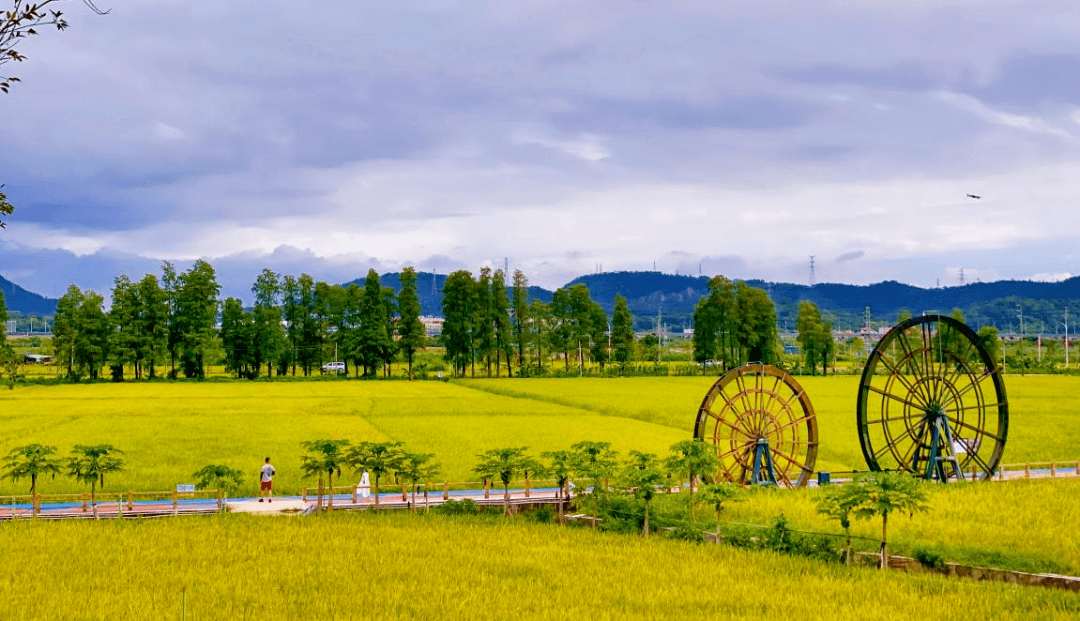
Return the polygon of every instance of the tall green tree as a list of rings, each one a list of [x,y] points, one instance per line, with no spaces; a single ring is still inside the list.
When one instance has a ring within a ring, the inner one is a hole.
[[[180,361],[185,378],[204,378],[207,364],[206,355],[211,343],[216,336],[214,329],[217,319],[219,304],[217,298],[220,288],[216,280],[214,269],[210,263],[200,259],[186,272],[179,275],[176,302],[177,328],[180,334]]]
[[[167,310],[167,327],[168,333],[167,344],[170,366],[169,377],[174,379],[177,375],[176,365],[179,355],[182,338],[182,327],[179,312],[179,296],[181,284],[179,273],[171,262],[165,261],[162,265],[161,287],[164,294]]]
[[[709,281],[708,286],[709,294],[700,299],[694,311],[694,333],[693,337],[694,357],[697,362],[703,363],[709,360],[720,361],[722,368],[732,368],[741,364],[737,343],[738,317],[736,284],[722,276],[716,276]]]
[[[267,377],[273,377],[274,366],[289,345],[282,324],[282,311],[280,305],[282,287],[277,274],[271,270],[265,268],[259,275],[252,287],[254,302],[252,314],[253,318],[253,364],[258,368],[265,364]]]
[[[742,362],[755,361],[766,363],[774,363],[778,360],[779,340],[775,307],[765,290],[750,286],[741,280],[736,287],[737,329],[737,342],[743,354]]]
[[[220,335],[225,353],[225,364],[226,370],[235,373],[238,378],[245,378],[253,379],[258,373],[258,366],[253,355],[255,350],[254,325],[252,315],[243,309],[241,300],[230,296],[225,302],[222,310]]]
[[[487,378],[491,376],[492,355],[496,352],[495,330],[493,314],[492,273],[490,267],[483,267],[477,280],[473,324],[475,328],[474,333],[474,346],[478,357],[483,361]]]
[[[82,301],[82,291],[73,283],[62,296],[58,299],[54,315],[52,344],[54,357],[57,363],[65,368],[67,377],[75,377],[74,349],[77,332],[77,310]]]
[[[97,486],[104,486],[106,474],[122,471],[124,467],[124,460],[118,456],[124,452],[108,444],[98,445],[76,445],[73,449],[67,465],[68,475],[80,482],[91,484],[91,504],[95,518],[97,516],[96,497]]]
[[[342,439],[322,439],[300,443],[308,453],[301,458],[301,471],[308,476],[319,478],[319,494],[317,502],[317,509],[322,510],[322,503],[323,489],[321,484],[323,474],[327,475],[327,488],[329,492],[328,508],[333,509],[333,478],[335,474],[340,478],[342,467],[348,463],[346,447],[350,444],[348,440]]]
[[[417,275],[415,269],[411,267],[405,267],[400,274],[401,290],[397,297],[399,315],[398,324],[399,346],[407,361],[409,379],[413,380],[413,363],[415,354],[424,347],[425,339],[425,327],[419,318],[421,314],[421,306],[417,290]]]
[[[508,297],[505,276],[502,270],[496,270],[492,276],[491,289],[491,317],[493,322],[494,340],[496,355],[496,376],[500,375],[499,370],[502,359],[506,362],[507,375],[513,377],[511,360],[513,349],[512,327],[510,313],[510,302]]]
[[[526,453],[528,447],[503,447],[489,450],[477,456],[478,462],[473,471],[485,481],[500,481],[504,488],[504,514],[507,518],[510,514],[509,507],[509,485],[523,470],[530,461]]]
[[[811,301],[805,300],[799,303],[799,311],[796,324],[798,332],[797,340],[800,344],[805,361],[806,367],[815,375],[818,360],[827,359],[830,341],[832,340],[831,331],[826,332],[825,323],[822,319],[818,307]],[[823,374],[826,372],[823,364]]]
[[[477,284],[470,271],[460,270],[449,274],[444,283],[442,306],[444,320],[442,338],[445,349],[445,359],[452,364],[456,374],[462,376],[473,360],[476,310],[477,304]]]
[[[39,477],[48,475],[54,478],[60,473],[63,462],[53,456],[56,452],[56,447],[38,444],[37,443],[17,447],[11,450],[5,459],[4,472],[3,476],[9,478],[14,482],[27,478],[31,479],[29,493],[33,496],[37,491],[37,484]]]
[[[518,355],[518,366],[519,372],[527,366],[525,349],[530,339],[529,331],[530,319],[530,307],[528,295],[528,281],[522,270],[515,270],[513,278],[513,314],[512,318],[514,339],[517,347]]]
[[[623,368],[633,360],[633,351],[635,342],[634,319],[628,307],[626,299],[621,294],[616,294],[612,320],[611,340],[614,360]]]
[[[9,315],[7,310],[4,296],[2,290],[0,290],[0,345],[6,340],[6,322],[8,321]]]
[[[114,379],[122,379],[124,366],[131,366],[136,380],[141,378],[142,337],[141,304],[138,287],[124,274],[115,279],[112,294],[112,303],[108,316],[110,325],[109,350],[114,372]]]
[[[375,511],[379,509],[379,496],[380,482],[386,475],[397,471],[401,468],[405,453],[400,442],[385,442],[379,443],[363,442],[349,448],[344,461],[357,472],[367,471],[374,480]]]
[[[389,314],[383,296],[382,286],[377,272],[371,268],[366,277],[359,312],[360,325],[358,339],[358,348],[366,376],[375,376],[386,358],[386,354],[392,347],[392,341],[386,329],[389,324]]]

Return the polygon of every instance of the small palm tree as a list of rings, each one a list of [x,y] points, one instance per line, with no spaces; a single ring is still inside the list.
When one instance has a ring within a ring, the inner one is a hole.
[[[357,472],[368,471],[374,478],[375,510],[379,510],[379,483],[382,477],[400,469],[404,454],[401,442],[385,442],[379,443],[363,442],[350,448],[345,457],[345,462]]]
[[[91,504],[95,517],[97,516],[96,499],[96,489],[98,485],[104,486],[104,475],[123,470],[124,460],[116,455],[124,453],[108,444],[99,445],[76,445],[68,462],[68,475],[77,480],[91,485]]]
[[[595,527],[600,511],[606,503],[608,480],[618,472],[619,467],[617,453],[610,449],[610,444],[606,442],[583,441],[575,444],[570,448],[574,451],[573,471],[587,483],[579,488],[579,501],[591,485],[595,507],[593,525]]]
[[[857,519],[869,519],[880,515],[882,519],[882,530],[880,552],[880,568],[883,570],[888,568],[887,533],[888,518],[891,513],[899,511],[911,514],[927,510],[926,499],[926,492],[919,480],[904,472],[876,472],[856,477],[854,484],[861,488],[862,500],[854,509],[853,514]]]
[[[644,501],[644,523],[642,535],[646,537],[649,533],[649,512],[650,504],[655,495],[657,487],[665,484],[666,478],[660,470],[656,455],[635,451],[630,451],[630,457],[620,474],[620,486],[638,498]]]
[[[333,505],[333,490],[332,481],[335,474],[340,477],[341,473],[341,468],[345,463],[346,456],[343,452],[344,448],[349,445],[349,441],[344,439],[332,440],[321,439],[308,442],[302,442],[301,445],[311,454],[302,456],[301,469],[305,475],[319,478],[320,486],[317,502],[317,509],[322,510],[323,490],[321,486],[322,476],[325,472],[328,480],[329,498],[328,507],[332,509]]]
[[[550,476],[554,477],[558,485],[559,490],[557,497],[563,501],[558,504],[558,519],[560,523],[564,523],[564,517],[565,495],[568,492],[567,485],[574,472],[573,468],[574,458],[574,454],[569,451],[550,451],[541,453],[542,457],[550,461],[546,469]]]
[[[507,447],[489,450],[482,454],[477,456],[480,462],[474,469],[475,473],[486,481],[500,480],[504,487],[504,515],[509,516],[509,483],[529,464],[530,459],[525,453],[527,447],[512,448]]]
[[[714,446],[705,443],[702,439],[694,438],[695,439],[681,441],[669,447],[672,454],[665,462],[665,466],[673,473],[688,476],[690,483],[690,503],[691,518],[695,518],[694,505],[695,479],[700,476],[711,476],[719,466],[720,462]]]
[[[14,483],[23,478],[29,478],[31,482],[30,489],[30,494],[35,496],[38,477],[45,475],[51,475],[54,479],[56,474],[60,473],[62,462],[58,459],[51,457],[57,451],[56,447],[37,444],[30,444],[12,449],[5,460],[4,477],[10,477]]]
[[[429,463],[434,454],[410,453],[404,453],[401,465],[396,471],[397,478],[412,485],[412,492],[411,505],[414,510],[416,506],[416,493],[421,482],[426,481],[437,475],[440,469],[440,465],[436,463]]]
[[[853,484],[833,485],[826,487],[814,501],[817,506],[817,513],[838,520],[845,533],[844,561],[850,565],[852,555],[850,527],[852,514],[866,499],[866,488]]]
[[[226,497],[236,492],[242,484],[243,478],[243,472],[223,465],[207,465],[193,475],[199,488],[204,489],[220,489]]]
[[[716,539],[718,543],[720,539],[720,532],[721,516],[725,503],[734,502],[741,500],[743,493],[743,489],[731,483],[724,482],[722,483],[712,483],[703,486],[697,500],[700,502],[710,505],[715,509],[717,517]]]

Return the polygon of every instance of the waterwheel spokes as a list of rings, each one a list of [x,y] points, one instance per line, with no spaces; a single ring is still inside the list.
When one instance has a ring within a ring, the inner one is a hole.
[[[1007,434],[1008,408],[1001,373],[976,334],[966,325],[949,317],[930,315],[911,319],[893,328],[881,340],[869,357],[860,382],[857,419],[860,442],[866,462],[871,470],[898,469],[925,474],[945,460],[959,470],[984,478],[990,477],[1000,460]],[[945,428],[947,441],[933,440]]]
[[[695,425],[694,436],[713,443],[721,462],[720,475],[731,481],[747,483],[752,477],[756,460],[760,459],[759,442],[765,441],[777,484],[792,487],[806,485],[813,471],[818,446],[816,418],[805,391],[789,374],[773,366],[754,363],[732,370],[715,382],[702,402]]]

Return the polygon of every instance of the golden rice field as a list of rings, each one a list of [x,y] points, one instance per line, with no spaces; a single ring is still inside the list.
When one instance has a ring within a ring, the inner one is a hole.
[[[447,480],[469,481],[476,454],[500,446],[528,446],[534,452],[563,449],[580,440],[606,440],[623,453],[633,448],[663,454],[671,444],[690,435],[696,410],[713,377],[462,380],[458,382],[342,381],[124,383],[20,387],[14,391],[0,390],[0,454],[27,442],[57,445],[65,453],[72,445],[108,442],[126,451],[128,470],[106,481],[106,489],[145,491],[169,490],[206,464],[220,463],[252,472],[250,493],[254,493],[255,473],[264,456],[271,456],[279,473],[277,485],[282,492],[297,493],[305,483],[299,473],[301,442],[321,438],[404,442],[410,451],[435,453]],[[1014,462],[1080,459],[1080,377],[1008,376],[1007,383],[1011,405],[1010,437],[1003,461]],[[810,395],[818,415],[821,441],[817,469],[838,471],[865,468],[855,430],[856,376],[798,378]],[[71,480],[42,481],[42,494],[82,491]],[[27,486],[0,480],[0,495],[24,492]]]
[[[830,565],[803,558],[651,538],[645,539],[537,524],[402,514],[369,515],[348,513],[304,518],[271,518],[236,515],[129,522],[21,522],[0,527],[0,542],[10,569],[0,574],[0,616],[6,619],[180,619],[186,599],[186,618],[193,621],[260,619],[596,619],[894,619],[952,611],[972,619],[1070,619],[1080,615],[1080,594]]]

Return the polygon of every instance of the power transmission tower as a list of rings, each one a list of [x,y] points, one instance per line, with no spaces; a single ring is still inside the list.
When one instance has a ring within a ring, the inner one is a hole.
[[[812,287],[815,285],[815,255],[809,255],[809,286]]]

